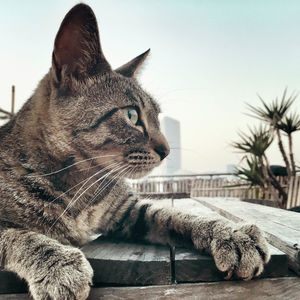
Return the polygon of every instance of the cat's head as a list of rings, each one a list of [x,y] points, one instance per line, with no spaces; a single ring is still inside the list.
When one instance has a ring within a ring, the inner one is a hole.
[[[56,129],[62,142],[54,146],[77,158],[77,160],[93,158],[93,164],[105,167],[109,170],[121,170],[124,177],[135,178],[144,176],[160,163],[170,152],[167,141],[160,131],[158,116],[160,110],[158,104],[140,87],[135,78],[136,73],[148,54],[149,50],[134,59],[116,70],[112,70],[110,65],[106,60],[101,49],[97,23],[94,13],[88,5],[80,4],[72,8],[65,17],[56,36],[50,73],[51,85],[50,107],[52,124]]]

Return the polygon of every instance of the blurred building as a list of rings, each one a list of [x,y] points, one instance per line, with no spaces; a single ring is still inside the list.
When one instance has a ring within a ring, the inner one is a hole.
[[[170,117],[164,116],[160,121],[162,134],[164,134],[169,144],[170,148],[170,152],[169,156],[165,158],[161,166],[155,170],[153,175],[168,175],[177,174],[181,169],[181,142],[180,125],[179,121]]]

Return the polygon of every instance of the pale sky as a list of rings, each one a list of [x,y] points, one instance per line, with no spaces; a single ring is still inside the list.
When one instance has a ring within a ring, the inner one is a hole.
[[[226,164],[237,164],[241,156],[235,153],[229,144],[236,139],[238,130],[244,130],[258,122],[245,115],[246,109],[245,101],[254,105],[259,105],[258,93],[268,102],[277,96],[281,96],[285,87],[290,91],[300,91],[300,1],[268,1],[184,0],[180,1],[164,0],[113,0],[109,1],[91,0],[85,2],[93,8],[98,19],[102,46],[106,57],[113,67],[117,67],[151,47],[151,55],[140,77],[140,81],[147,91],[157,99],[166,115],[178,119],[181,123],[183,169],[202,172],[209,171],[225,171]],[[0,107],[10,110],[10,91],[12,83],[16,85],[16,103],[18,110],[30,96],[38,82],[50,67],[53,42],[61,21],[69,9],[79,2],[74,0],[18,1],[14,0],[2,1],[0,13],[1,54],[0,59]],[[268,152],[272,164],[282,164],[281,156],[275,144]],[[300,160],[300,134],[296,133],[294,140],[296,157]],[[300,113],[300,96],[294,104],[294,109]]]

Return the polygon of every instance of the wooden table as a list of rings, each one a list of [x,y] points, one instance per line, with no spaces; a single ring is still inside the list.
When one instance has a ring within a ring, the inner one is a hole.
[[[136,244],[118,241],[114,241],[101,238],[82,248],[95,271],[94,282],[95,286],[92,291],[89,299],[229,299],[300,299],[300,269],[300,256],[298,246],[300,242],[300,214],[255,204],[247,203],[231,198],[187,198],[189,199],[161,200],[156,200],[158,205],[169,206],[173,205],[183,211],[188,211],[193,214],[199,214],[207,216],[226,218],[232,221],[245,221],[255,223],[266,232],[271,251],[271,259],[264,272],[259,279],[247,282],[239,281],[223,281],[223,274],[218,271],[214,264],[212,257],[189,250],[179,248],[174,250],[163,246]],[[0,299],[29,299],[27,295],[23,294],[26,290],[26,285],[9,272],[0,271]],[[111,287],[113,286],[127,286],[125,287]]]

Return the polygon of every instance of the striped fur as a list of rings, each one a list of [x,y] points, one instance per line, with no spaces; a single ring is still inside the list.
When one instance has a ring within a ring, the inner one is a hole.
[[[101,50],[96,19],[91,9],[83,4],[79,4],[68,13],[63,21],[55,41],[52,66],[50,70],[41,81],[33,95],[14,118],[0,129],[1,150],[0,157],[0,266],[16,273],[28,282],[30,291],[34,299],[87,299],[92,281],[93,270],[78,247],[90,241],[100,234],[155,243],[186,246],[209,251],[214,257],[217,267],[222,271],[248,279],[261,273],[269,257],[266,241],[257,227],[253,225],[245,225],[235,228],[221,220],[210,220],[196,216],[184,214],[179,211],[155,206],[152,202],[139,200],[125,183],[125,178],[135,178],[144,176],[160,163],[169,152],[168,144],[160,131],[158,122],[159,106],[139,85],[134,75],[150,51],[144,53],[115,71],[111,69]],[[139,115],[136,122],[130,121],[132,109]]]

